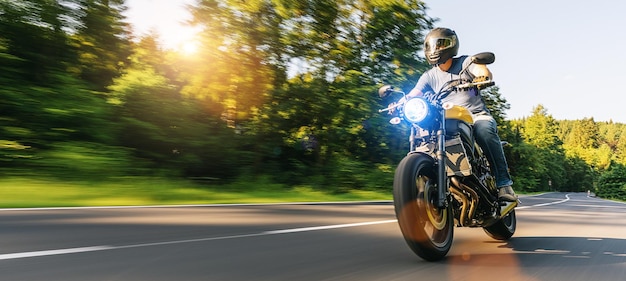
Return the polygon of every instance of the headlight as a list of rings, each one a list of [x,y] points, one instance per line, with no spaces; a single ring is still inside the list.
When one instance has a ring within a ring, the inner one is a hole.
[[[428,104],[424,99],[418,98],[413,98],[406,102],[404,109],[404,116],[407,121],[414,123],[419,123],[428,117],[430,108]]]

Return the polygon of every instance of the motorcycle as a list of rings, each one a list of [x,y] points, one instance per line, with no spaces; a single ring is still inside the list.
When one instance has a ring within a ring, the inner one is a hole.
[[[378,94],[382,97],[387,97],[397,94],[402,95],[406,102],[391,105],[378,112],[392,112],[398,115],[390,120],[391,124],[397,125],[405,122],[410,126],[409,151],[396,168],[393,185],[393,199],[396,216],[405,241],[414,253],[428,261],[436,261],[444,258],[452,246],[454,227],[481,227],[492,238],[498,240],[508,240],[516,231],[516,217],[514,209],[520,202],[503,202],[498,200],[498,190],[487,158],[475,140],[473,128],[473,118],[468,109],[440,101],[452,91],[461,91],[473,88],[478,90],[494,85],[493,80],[477,81],[466,81],[461,78],[450,83],[440,92],[429,97],[418,97],[407,100],[405,93],[388,85],[381,87]],[[477,54],[471,57],[471,63],[490,64],[496,59],[493,53],[486,52]],[[467,71],[469,65],[460,72]]]

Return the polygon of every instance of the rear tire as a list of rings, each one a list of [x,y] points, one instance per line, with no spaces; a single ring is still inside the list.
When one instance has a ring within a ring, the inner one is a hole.
[[[402,233],[406,242],[413,252],[425,260],[430,261],[435,261],[443,259],[450,249],[453,238],[454,223],[452,210],[450,206],[440,210],[434,203],[438,189],[433,158],[424,154],[416,153],[407,156],[401,161],[396,170],[394,180],[394,204],[396,216]]]
[[[492,225],[487,227],[483,228],[486,233],[492,238],[496,240],[507,240],[512,237],[515,232],[516,228],[516,219],[515,210],[513,210],[503,218],[498,221]]]

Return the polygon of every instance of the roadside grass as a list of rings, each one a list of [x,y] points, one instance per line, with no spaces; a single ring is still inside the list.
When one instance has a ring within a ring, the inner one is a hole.
[[[347,201],[392,200],[391,192],[377,191],[351,190],[337,194],[321,191],[309,186],[288,187],[278,184],[263,182],[238,182],[230,184],[206,184],[188,181],[143,177],[127,177],[104,181],[64,181],[53,179],[39,179],[18,177],[0,178],[0,208],[70,207],[101,206],[124,206],[214,204],[267,203],[301,202]]]

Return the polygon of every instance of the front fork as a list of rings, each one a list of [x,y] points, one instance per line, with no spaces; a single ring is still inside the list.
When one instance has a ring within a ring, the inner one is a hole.
[[[447,156],[445,150],[445,110],[441,109],[441,126],[437,133],[437,143],[438,147],[436,155],[437,157],[437,162],[438,174],[437,178],[438,182],[438,192],[435,204],[438,208],[442,209],[447,207],[447,196],[448,186],[446,168],[446,158]]]

